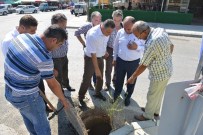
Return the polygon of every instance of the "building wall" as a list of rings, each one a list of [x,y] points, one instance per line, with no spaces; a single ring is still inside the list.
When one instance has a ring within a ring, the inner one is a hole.
[[[189,12],[193,13],[195,17],[203,17],[203,0],[190,0],[189,8]]]

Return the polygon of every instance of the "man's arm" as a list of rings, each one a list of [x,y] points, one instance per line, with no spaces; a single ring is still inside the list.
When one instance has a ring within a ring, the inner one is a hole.
[[[144,72],[147,67],[148,66],[140,65],[139,66],[129,79],[128,79],[126,84],[133,84],[134,83],[136,78],[141,74]]]
[[[69,107],[68,103],[62,92],[62,89],[60,85],[56,79],[54,78],[50,78],[52,79],[46,79],[46,81],[49,87],[54,94],[59,98],[62,103],[64,107],[64,108],[68,109]]]
[[[76,30],[75,33],[75,35],[80,42],[83,46],[84,48],[85,46],[85,42],[81,36],[83,34],[87,33],[90,28],[92,27],[91,24],[86,24]]]
[[[84,47],[86,47],[85,42],[81,36],[80,35],[75,37],[77,37],[77,38],[83,46]]]
[[[95,53],[92,53],[91,56],[94,68],[96,76],[101,79],[102,79],[102,75],[100,70],[98,64],[97,58]]]

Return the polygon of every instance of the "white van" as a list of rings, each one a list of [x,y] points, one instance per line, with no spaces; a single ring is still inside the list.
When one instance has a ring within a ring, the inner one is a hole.
[[[8,10],[3,6],[0,5],[0,15],[7,15],[8,14]]]
[[[87,4],[84,2],[78,2],[80,3],[76,3],[74,7],[75,16],[78,16],[76,15],[81,14],[86,15],[87,13]]]
[[[10,4],[0,4],[0,6],[3,6],[8,12],[9,13],[13,13],[15,11],[12,5]]]

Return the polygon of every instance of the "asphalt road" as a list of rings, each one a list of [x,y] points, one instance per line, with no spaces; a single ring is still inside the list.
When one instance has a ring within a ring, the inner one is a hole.
[[[200,38],[186,37],[171,36],[171,39],[175,47],[173,55],[174,73],[169,83],[185,81],[191,80],[194,78],[195,72],[197,66],[201,40]],[[5,100],[4,95],[3,64],[4,60],[3,59],[2,53],[0,50],[0,117],[0,135],[6,135],[10,134],[15,135],[26,135],[28,134],[20,116],[18,111],[15,109]],[[69,62],[69,77],[71,86],[75,87],[77,91],[70,94],[74,97],[77,97],[77,93],[82,79],[83,71],[83,49],[82,47],[74,36],[75,29],[69,29],[69,50],[68,54]],[[148,71],[145,71],[138,79],[133,96],[132,95],[131,105],[127,108],[134,108],[138,106],[144,106],[146,102],[146,97],[147,89],[149,84],[148,75]],[[63,111],[59,116],[50,121],[52,132],[53,135],[74,135],[73,131],[65,117]],[[35,14],[31,14],[38,20],[39,24],[37,34],[43,33],[43,30],[49,26],[51,17],[54,13],[59,12],[64,13],[67,17],[70,22],[75,16],[70,14],[69,10],[58,10],[60,11],[48,12],[42,12]],[[18,25],[18,21],[23,15],[12,14],[5,16],[0,16],[0,43],[8,31],[11,31],[14,27]],[[46,92],[48,97],[55,106],[59,106],[57,98],[56,98],[47,87]]]

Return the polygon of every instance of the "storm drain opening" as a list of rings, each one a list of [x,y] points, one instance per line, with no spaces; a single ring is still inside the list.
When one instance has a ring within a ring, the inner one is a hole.
[[[90,109],[86,111],[81,114],[81,118],[88,132],[88,135],[109,135],[112,129],[111,120],[107,113],[107,112],[100,108],[93,108],[95,109]]]

